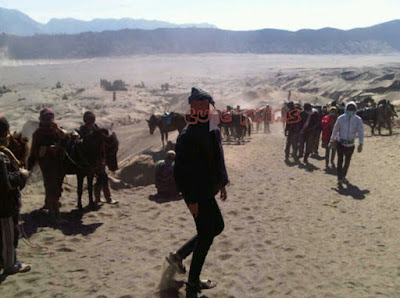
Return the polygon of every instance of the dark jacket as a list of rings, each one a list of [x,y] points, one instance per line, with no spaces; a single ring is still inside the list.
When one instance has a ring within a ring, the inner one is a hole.
[[[7,154],[0,151],[0,217],[10,217],[18,215],[20,206],[20,189],[25,185],[25,180],[22,174],[19,170],[18,165],[14,164]]]
[[[218,193],[219,189],[229,183],[225,165],[220,130],[209,131],[209,123],[199,123],[193,125],[189,125],[185,128],[177,139],[176,148],[176,156],[174,168],[174,176],[178,189],[181,191],[186,203],[193,203],[212,198]]]
[[[321,122],[319,114],[317,112],[313,112],[310,116],[311,117],[308,125],[307,128],[304,129],[304,134],[308,134],[312,133],[321,128]],[[303,130],[305,124],[306,124],[309,114],[306,113],[308,112],[302,111],[300,115],[301,116],[301,120],[299,126],[300,126],[300,130]]]

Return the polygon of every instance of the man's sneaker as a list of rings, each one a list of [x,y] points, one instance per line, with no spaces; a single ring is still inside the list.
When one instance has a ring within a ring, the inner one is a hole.
[[[185,274],[186,273],[186,269],[182,262],[182,258],[176,253],[172,253],[172,251],[166,258],[167,262],[176,269],[177,272],[181,274]]]

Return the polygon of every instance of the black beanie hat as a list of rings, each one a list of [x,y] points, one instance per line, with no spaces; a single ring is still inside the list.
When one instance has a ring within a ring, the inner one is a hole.
[[[195,101],[207,101],[211,104],[214,105],[215,103],[211,95],[207,92],[199,88],[192,87],[191,94],[188,99],[189,104],[190,104]]]
[[[10,127],[8,122],[7,119],[0,114],[0,133],[6,132],[10,130],[9,129]]]

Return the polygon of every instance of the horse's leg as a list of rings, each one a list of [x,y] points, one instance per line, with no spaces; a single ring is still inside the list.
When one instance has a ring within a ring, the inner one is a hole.
[[[161,136],[163,148],[165,147],[164,138],[164,132],[161,132]]]
[[[389,118],[388,123],[389,135],[392,135],[392,128],[391,121]]]
[[[89,197],[89,205],[91,208],[95,208],[96,206],[96,205],[93,200],[93,186],[94,174],[90,173],[87,176],[88,191]]]
[[[84,208],[82,207],[82,203],[83,185],[84,175],[80,174],[77,174],[77,195],[78,193],[77,206],[80,209]]]
[[[168,131],[165,133],[166,137],[166,143],[168,143]]]

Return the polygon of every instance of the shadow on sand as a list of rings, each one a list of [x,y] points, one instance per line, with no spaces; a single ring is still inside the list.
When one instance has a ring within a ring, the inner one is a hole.
[[[93,233],[104,223],[95,223],[87,225],[83,224],[82,219],[83,215],[88,212],[93,211],[94,210],[89,208],[85,208],[81,210],[75,209],[69,212],[61,212],[61,217],[66,223],[55,223],[50,221],[47,214],[41,209],[33,211],[29,213],[22,214],[21,217],[24,222],[23,224],[23,228],[27,237],[30,238],[33,234],[37,233],[39,228],[44,227],[51,227],[55,229],[59,229],[63,234],[68,236],[81,235],[88,235]]]
[[[153,201],[159,204],[167,203],[173,201],[178,201],[183,199],[180,195],[165,197],[156,194],[154,195],[149,195],[148,199],[151,201]]]
[[[283,161],[285,162],[285,164],[289,167],[294,167],[300,164],[298,163],[300,162],[292,161],[291,161],[287,159]]]
[[[310,163],[300,163],[299,166],[299,168],[304,169],[308,172],[313,172],[320,169],[321,168],[319,168],[314,165]]]
[[[336,168],[328,167],[330,168],[325,168],[324,170],[325,174],[327,174],[335,176],[337,175],[337,170]]]
[[[342,185],[338,185],[338,187],[336,188],[331,188],[341,195],[346,196],[350,196],[354,199],[359,200],[364,200],[367,194],[371,193],[370,192],[369,190],[361,190],[356,186],[350,183],[345,184],[346,188]]]

